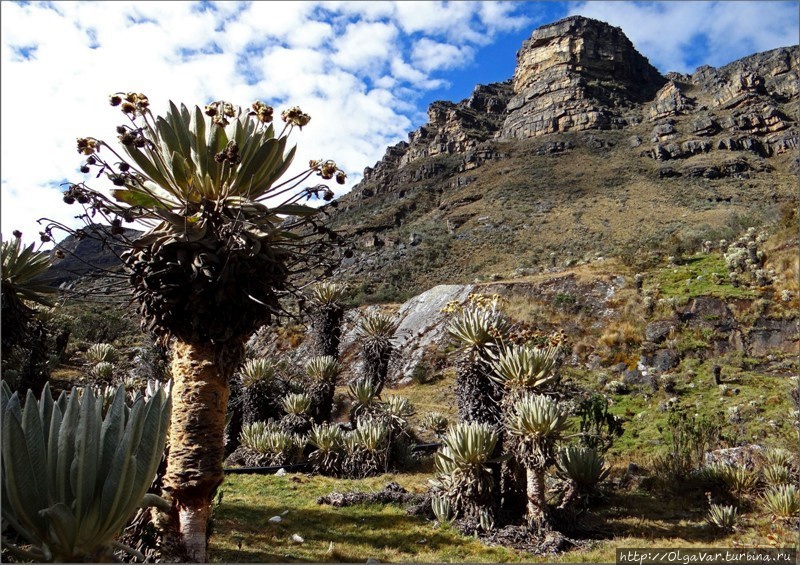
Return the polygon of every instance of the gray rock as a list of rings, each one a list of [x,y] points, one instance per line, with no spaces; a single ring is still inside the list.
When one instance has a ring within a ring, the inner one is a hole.
[[[645,329],[645,339],[650,342],[659,343],[663,342],[673,330],[675,326],[674,322],[670,320],[657,320],[647,325]]]
[[[678,365],[680,361],[680,356],[676,350],[672,349],[661,349],[657,350],[648,364],[656,370],[660,372],[666,372]]]
[[[714,450],[705,454],[705,461],[706,465],[717,463],[739,466],[748,466],[751,468],[757,463],[763,452],[763,447],[759,445],[750,444],[738,447]]]

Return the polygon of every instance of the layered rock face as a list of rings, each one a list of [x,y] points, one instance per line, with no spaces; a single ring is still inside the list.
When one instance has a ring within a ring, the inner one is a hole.
[[[646,107],[645,115],[654,124],[651,141],[653,145],[640,154],[662,161],[681,159],[717,150],[728,151],[745,151],[763,158],[795,150],[798,146],[797,121],[800,117],[797,100],[800,90],[800,49],[796,46],[777,49],[747,57],[720,68],[704,66],[691,75],[667,74],[669,80]]]
[[[482,163],[503,157],[502,142],[573,131],[623,129],[635,131],[630,144],[639,156],[661,161],[681,160],[715,151],[745,152],[761,157],[786,153],[800,146],[796,125],[800,115],[797,102],[800,91],[800,47],[781,48],[747,57],[718,69],[704,65],[691,75],[672,73],[662,76],[634,47],[620,29],[600,21],[575,16],[538,28],[517,53],[517,65],[513,79],[500,83],[477,86],[469,98],[457,103],[437,101],[428,110],[429,123],[408,134],[408,140],[388,148],[382,161],[364,170],[364,180],[354,193],[367,198],[385,192],[385,185],[411,183],[455,172],[460,173],[479,167]],[[446,155],[462,155],[462,162],[453,172],[425,160]],[[463,187],[467,177],[459,177],[450,184]],[[650,135],[640,135],[643,127],[651,127]],[[670,169],[663,175],[683,174]],[[709,174],[725,174],[723,169]]]
[[[364,183],[372,181],[379,184],[389,179],[396,181],[397,170],[417,160],[444,155],[474,153],[477,149],[479,156],[481,143],[493,138],[502,126],[507,104],[512,94],[511,81],[476,86],[470,97],[458,103],[439,101],[432,103],[428,110],[429,123],[410,133],[407,140],[388,148],[384,157],[374,168],[367,167],[364,171]],[[412,182],[434,176],[440,172],[434,168],[422,168],[403,176],[403,182]],[[372,196],[368,188],[365,197]]]
[[[507,107],[508,115],[504,122],[501,136],[507,138],[527,138],[550,133],[574,130],[621,128],[626,125],[625,111],[651,98],[666,81],[644,56],[640,55],[620,29],[599,21],[575,16],[538,28],[517,54],[517,65],[513,81],[514,95]]]

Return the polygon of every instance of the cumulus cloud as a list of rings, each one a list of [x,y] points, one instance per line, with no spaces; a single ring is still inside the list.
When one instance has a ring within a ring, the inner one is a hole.
[[[448,84],[439,72],[472,62],[476,46],[525,21],[513,3],[477,2],[152,2],[80,2],[2,3],[1,77],[2,81],[2,228],[4,235],[19,227],[32,239],[40,228],[33,221],[44,216],[74,225],[75,210],[62,204],[59,183],[90,181],[77,171],[82,162],[75,148],[75,138],[88,135],[112,140],[121,116],[105,102],[109,93],[133,90],[148,93],[155,114],[165,112],[168,99],[201,105],[219,98],[245,105],[258,98],[276,106],[277,111],[296,104],[312,115],[312,121],[297,137],[296,169],[312,158],[334,158],[350,177],[347,187],[335,187],[339,195],[360,179],[362,170],[381,158],[386,146],[398,142],[425,117],[417,102],[425,92]]]
[[[457,67],[461,66],[466,62],[472,59],[473,55],[473,50],[468,46],[458,46],[446,43],[438,42],[427,38],[423,38],[414,45],[412,52],[412,59],[418,68],[427,71]]]
[[[571,6],[570,13],[598,19],[620,27],[643,55],[663,73],[670,71],[690,73],[703,64],[720,66],[752,53],[795,44],[798,40],[797,2],[649,2],[645,3],[593,1]]]

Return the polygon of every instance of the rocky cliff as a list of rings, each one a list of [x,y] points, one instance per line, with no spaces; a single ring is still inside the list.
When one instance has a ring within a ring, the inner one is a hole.
[[[781,209],[796,206],[800,46],[792,46],[755,54],[717,69],[705,65],[690,75],[670,73],[663,76],[637,51],[620,29],[589,18],[571,17],[536,29],[518,52],[514,77],[502,83],[477,86],[470,98],[457,102],[435,102],[429,107],[429,123],[408,134],[408,140],[387,149],[384,159],[365,170],[363,180],[339,201],[333,224],[354,236],[358,253],[346,263],[341,276],[361,284],[366,294],[405,297],[440,283],[468,283],[476,277],[505,276],[558,264],[591,261],[591,257],[673,252],[666,247],[692,246],[707,238],[735,237],[742,228],[742,217],[755,224],[780,222]]]
[[[514,95],[506,108],[507,116],[502,127],[502,138],[527,138],[554,132],[576,130],[622,128],[628,123],[625,114],[641,103],[650,100],[665,80],[634,47],[620,29],[597,21],[580,17],[570,17],[537,29],[517,53],[517,64],[513,82]]]

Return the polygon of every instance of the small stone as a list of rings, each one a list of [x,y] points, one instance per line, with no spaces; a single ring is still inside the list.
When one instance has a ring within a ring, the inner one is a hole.
[[[287,510],[283,511],[281,514],[281,516],[286,516],[289,512],[288,508]]]
[[[291,540],[295,543],[301,544],[305,541],[303,537],[296,533],[295,533],[291,535]]]
[[[272,523],[280,523],[282,520],[281,516],[272,516],[268,521]]]
[[[286,475],[287,473],[285,469],[284,468],[280,468],[275,474],[275,476],[281,477]]]

